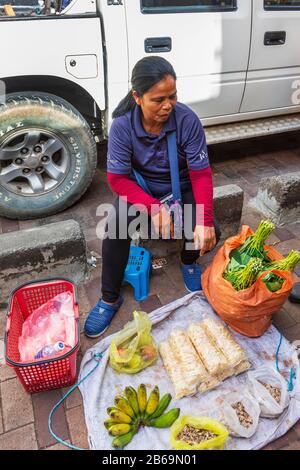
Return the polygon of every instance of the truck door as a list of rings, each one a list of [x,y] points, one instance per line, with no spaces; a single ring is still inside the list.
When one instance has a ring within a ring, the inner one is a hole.
[[[285,111],[290,112],[296,112],[295,106],[300,104],[299,96],[300,78],[300,52],[299,48],[300,40],[300,0],[253,0],[253,20],[251,50],[245,93],[240,112],[260,111],[278,109],[278,115]]]
[[[171,62],[176,72],[178,79],[178,100],[191,106],[201,118],[205,118],[238,113],[244,89],[249,54],[251,27],[251,0],[125,0],[127,20],[129,61],[129,74],[137,61],[145,56],[158,54]]]

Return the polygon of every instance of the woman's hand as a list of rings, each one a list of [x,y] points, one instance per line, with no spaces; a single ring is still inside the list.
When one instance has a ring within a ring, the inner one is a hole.
[[[152,219],[155,230],[157,234],[159,234],[165,239],[173,238],[174,236],[174,228],[172,218],[169,212],[164,205],[162,205],[159,212],[156,215],[152,216]]]
[[[212,250],[215,247],[216,243],[216,236],[214,227],[209,227],[198,225],[196,225],[194,232],[194,238],[195,248],[196,250],[200,250],[200,256],[204,256],[205,252]]]

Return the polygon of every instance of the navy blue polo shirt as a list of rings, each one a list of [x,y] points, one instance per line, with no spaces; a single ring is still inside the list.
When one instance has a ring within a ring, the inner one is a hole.
[[[114,119],[109,134],[107,164],[107,171],[116,174],[131,174],[133,168],[143,176],[153,196],[159,198],[171,193],[171,179],[167,145],[167,135],[176,130],[181,189],[182,193],[191,188],[191,184],[188,171],[203,169],[209,167],[209,163],[205,135],[201,122],[195,113],[187,106],[181,103],[177,103],[159,135],[152,134],[145,131],[142,124],[140,107],[136,105],[133,110],[120,117]]]

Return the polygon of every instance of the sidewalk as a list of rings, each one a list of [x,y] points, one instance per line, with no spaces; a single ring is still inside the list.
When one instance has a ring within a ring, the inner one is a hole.
[[[263,177],[300,170],[300,135],[293,133],[285,135],[212,147],[209,152],[214,174],[214,186],[236,183],[245,190],[245,197],[242,221],[255,229],[261,219],[260,215],[248,207],[248,200],[256,194],[259,181]],[[66,390],[58,390],[32,395],[26,394],[12,370],[4,365],[0,365],[0,450],[9,449],[46,449],[53,450],[65,448],[54,440],[47,430],[48,414]],[[62,213],[48,218],[31,221],[16,221],[0,218],[0,234],[71,218],[77,220],[84,230],[89,249],[100,256],[101,248],[95,229],[100,220],[96,215],[97,206],[101,203],[112,201],[114,197],[106,184],[105,169],[100,167],[89,190],[79,203]],[[124,288],[125,302],[106,333],[108,335],[118,330],[129,320],[134,309],[141,309],[149,312],[154,309],[186,294],[182,280],[177,257],[172,255],[166,267],[153,275],[150,284],[150,296],[145,302],[135,303],[130,286]],[[59,409],[54,416],[53,427],[57,435],[79,447],[88,448],[80,391],[76,390]],[[82,327],[87,314],[99,297],[100,291],[101,259],[98,259],[97,267],[92,270],[90,280],[84,285],[79,286],[79,307]],[[286,302],[281,312],[274,317],[274,323],[289,341],[300,339],[300,306]],[[277,228],[269,240],[281,253],[286,254],[292,249],[300,249],[300,223]],[[300,420],[297,425],[281,438],[269,445],[266,449],[271,450],[279,449],[300,450]],[[79,365],[84,352],[98,340],[88,340],[82,333],[81,338],[81,351],[78,358]],[[0,347],[4,336],[6,311],[0,310]],[[300,265],[296,271],[296,278],[300,282]],[[205,259],[206,265],[214,254],[209,254]]]

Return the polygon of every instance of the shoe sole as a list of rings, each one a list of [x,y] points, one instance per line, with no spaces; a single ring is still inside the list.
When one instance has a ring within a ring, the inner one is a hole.
[[[199,292],[203,289],[201,288],[197,290],[193,290],[193,291],[188,288],[186,284],[184,284],[187,291],[191,293],[195,292]]]
[[[94,335],[86,334],[88,333],[84,332],[85,336],[89,337],[90,338],[97,338],[101,336],[101,335],[105,333],[105,332],[108,328],[108,326],[103,330],[102,329],[101,333]]]

